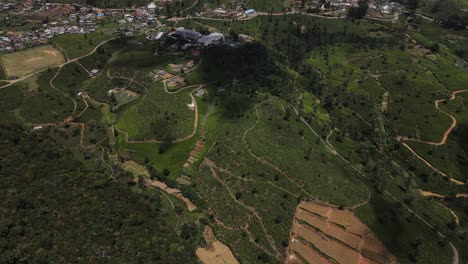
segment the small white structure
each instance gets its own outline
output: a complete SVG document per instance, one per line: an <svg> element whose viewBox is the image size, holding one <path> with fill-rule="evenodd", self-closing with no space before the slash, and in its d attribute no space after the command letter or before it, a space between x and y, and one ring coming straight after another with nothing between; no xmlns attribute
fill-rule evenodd
<svg viewBox="0 0 468 264"><path fill-rule="evenodd" d="M205 93L205 89L201 88L203 89L199 89L194 92L195 96L200 97L202 97Z"/></svg>
<svg viewBox="0 0 468 264"><path fill-rule="evenodd" d="M97 75L97 74L99 71L99 69L93 69L90 71L90 75L93 76Z"/></svg>
<svg viewBox="0 0 468 264"><path fill-rule="evenodd" d="M195 107L196 107L194 102L193 101L189 104L186 105L188 106L190 110L195 111Z"/></svg>
<svg viewBox="0 0 468 264"><path fill-rule="evenodd" d="M154 40L158 40L165 34L163 32L159 32L154 38Z"/></svg>
<svg viewBox="0 0 468 264"><path fill-rule="evenodd" d="M151 4L150 2L147 6L147 9L150 11L154 11L156 9L156 5L153 1Z"/></svg>
<svg viewBox="0 0 468 264"><path fill-rule="evenodd" d="M390 5L383 5L381 8L381 12L384 14L391 14L393 9L392 8Z"/></svg>
<svg viewBox="0 0 468 264"><path fill-rule="evenodd" d="M225 15L226 14L226 10L219 8L215 9L213 12L216 14L221 15Z"/></svg>

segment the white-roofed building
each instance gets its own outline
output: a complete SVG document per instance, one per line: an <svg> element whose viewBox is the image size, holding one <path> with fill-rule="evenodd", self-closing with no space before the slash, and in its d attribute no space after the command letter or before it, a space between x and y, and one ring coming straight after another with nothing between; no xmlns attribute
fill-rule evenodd
<svg viewBox="0 0 468 264"><path fill-rule="evenodd" d="M198 39L198 43L202 44L205 46L214 45L219 44L224 42L224 35L221 33L216 32L202 37Z"/></svg>

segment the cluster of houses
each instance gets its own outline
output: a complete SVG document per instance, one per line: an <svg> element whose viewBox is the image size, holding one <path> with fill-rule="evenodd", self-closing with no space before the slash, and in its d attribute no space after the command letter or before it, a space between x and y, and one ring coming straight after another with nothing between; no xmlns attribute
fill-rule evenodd
<svg viewBox="0 0 468 264"><path fill-rule="evenodd" d="M298 9L307 9L307 11L324 12L333 12L340 11L344 12L348 8L358 5L359 1L360 0L297 0L295 2L295 7ZM369 11L374 15L391 15L399 11L400 5L396 3L389 0L369 0Z"/></svg>
<svg viewBox="0 0 468 264"><path fill-rule="evenodd" d="M154 79L165 80L168 87L181 87L185 86L186 82L185 83L185 78L179 75L175 75L175 74L179 74L190 71L195 65L195 64L194 60L190 60L186 62L178 64L168 64L167 66L168 70L156 70L152 72Z"/></svg>
<svg viewBox="0 0 468 264"><path fill-rule="evenodd" d="M68 33L73 34L83 34L93 32L97 29L93 27L85 27L71 26L67 27L63 26L57 26L55 27L49 27L33 30L35 31L8 32L0 32L0 52L12 52L18 50L37 46L49 43L50 39L55 36Z"/></svg>
<svg viewBox="0 0 468 264"><path fill-rule="evenodd" d="M229 18L244 19L253 16L254 16L258 13L253 9L247 9L246 11L242 5L238 5L234 8L229 8L228 9L226 5L220 5L222 6L214 9L208 8L206 8L203 12L197 13L196 12L196 16L207 16L221 18Z"/></svg>
<svg viewBox="0 0 468 264"><path fill-rule="evenodd" d="M157 19L160 9L167 3L175 0L156 0L142 7L132 7L128 9L102 9L80 4L48 3L44 0L6 1L0 1L0 8L3 4L3 11L15 16L7 16L5 20L11 19L7 25L12 26L19 26L27 22L38 24L28 31L16 31L0 32L0 53L11 52L48 43L55 36L63 34L82 34L94 32L105 23L114 22L122 25L113 33L120 33L126 36L132 36L137 32L157 24L158 28L162 26ZM175 50L191 50L194 56L199 55L201 48L217 45L226 44L237 48L245 41L252 41L249 37L243 35L240 41L230 39L226 39L222 33L216 32L206 35L194 30L179 27L166 36L177 41L170 47ZM206 12L219 16L233 16L239 17L256 15L256 11L252 9L245 10L242 6L238 6L233 10L227 11L222 8ZM151 40L158 40L165 34L161 31L148 37ZM13 22L18 17L20 21Z"/></svg>
<svg viewBox="0 0 468 264"><path fill-rule="evenodd" d="M11 27L21 26L25 23L35 23L37 26L28 31L9 31L0 32L0 53L11 52L22 49L32 47L49 43L51 38L58 35L65 34L83 34L96 31L105 20L125 25L121 25L121 31L126 35L131 36L136 31L141 30L157 23L159 25L155 12L156 8L156 4L151 4L143 7L130 9L124 14L123 10L94 8L83 4L75 4L45 3L45 1L35 0L27 1L0 1L0 11L9 14L3 20L4 25Z"/></svg>

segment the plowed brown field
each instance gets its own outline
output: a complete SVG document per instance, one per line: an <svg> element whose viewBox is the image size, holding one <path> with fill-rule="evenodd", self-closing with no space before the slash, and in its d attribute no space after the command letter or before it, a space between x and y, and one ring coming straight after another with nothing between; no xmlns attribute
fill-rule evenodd
<svg viewBox="0 0 468 264"><path fill-rule="evenodd" d="M289 264L305 263L313 264L317 263L324 264L332 263L351 264L396 264L397 260L385 247L366 225L365 226L350 210L340 210L334 206L326 205L315 202L308 202L302 201L297 208L291 231L290 243L288 249L286 263Z"/></svg>
<svg viewBox="0 0 468 264"><path fill-rule="evenodd" d="M205 264L238 264L239 262L237 261L229 247L217 240L212 231L210 227L206 226L204 232L204 237L207 244L205 248L199 248L196 250L196 254L201 261Z"/></svg>

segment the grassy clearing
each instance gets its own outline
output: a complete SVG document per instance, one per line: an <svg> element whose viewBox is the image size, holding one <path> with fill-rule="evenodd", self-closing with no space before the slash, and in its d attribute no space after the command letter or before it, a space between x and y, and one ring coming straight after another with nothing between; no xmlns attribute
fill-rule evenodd
<svg viewBox="0 0 468 264"><path fill-rule="evenodd" d="M327 112L323 111L323 108L319 107L320 101L317 97L316 99L311 93L306 92L304 93L303 94L303 107L306 113L311 113L316 117L322 121L325 122L329 122L329 117Z"/></svg>
<svg viewBox="0 0 468 264"><path fill-rule="evenodd" d="M213 122L216 116L211 115L214 113L209 112L208 105L204 100L198 99L198 110L200 115L197 133L191 138L182 142L174 143L158 143L150 142L126 144L125 148L135 151L135 160L143 164L146 161L154 167L161 171L168 168L170 172L169 178L176 179L179 175L182 172L187 175L197 174L197 171L193 171L189 169L183 169L183 165L189 156L190 151L192 150L200 136L200 130L202 126L210 130L213 128L214 123ZM211 143L213 139L213 133L208 133L206 140L207 144ZM207 150L206 146L198 158L202 159ZM118 136L122 139L122 134ZM204 123L203 119L207 119Z"/></svg>
<svg viewBox="0 0 468 264"><path fill-rule="evenodd" d="M188 158L188 154L193 147L195 143L197 138L195 136L194 138L180 143L169 144L157 143L141 143L129 144L125 147L136 152L135 157L138 162L143 163L148 159L150 164L157 168L161 171L165 169L169 169L171 177L174 179L177 178L181 171L182 166L187 159Z"/></svg>
<svg viewBox="0 0 468 264"><path fill-rule="evenodd" d="M65 62L65 60L60 52L50 45L45 45L47 46L42 46L28 49L12 53L6 54L1 56L1 62L4 68L6 76L15 76L19 77L28 75L28 74L44 70L48 68L52 68L60 64Z"/></svg>
<svg viewBox="0 0 468 264"><path fill-rule="evenodd" d="M128 161L124 163L123 163L122 167L127 171L133 174L134 177L145 176L145 177L149 177L149 174L146 168L141 165L140 165L137 163L132 161Z"/></svg>
<svg viewBox="0 0 468 264"><path fill-rule="evenodd" d="M191 101L188 89L174 94L169 94L164 91L162 82L158 82L152 86L142 98L142 99L123 113L117 124L118 128L127 132L130 139L140 140L149 139L155 139L165 141L170 141L181 138L188 135L193 132L194 113L187 106Z"/></svg>
<svg viewBox="0 0 468 264"><path fill-rule="evenodd" d="M162 55L155 55L156 47L152 44L145 44L141 45L135 45L118 52L118 55L114 57L111 61L111 74L118 73L122 75L129 77L133 76L133 71L140 71L146 73L150 71L164 67L165 65L174 60L175 59L168 56Z"/></svg>

